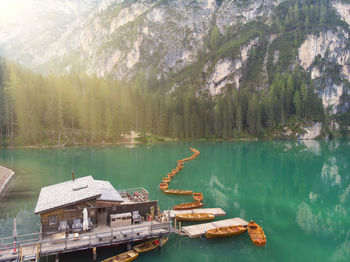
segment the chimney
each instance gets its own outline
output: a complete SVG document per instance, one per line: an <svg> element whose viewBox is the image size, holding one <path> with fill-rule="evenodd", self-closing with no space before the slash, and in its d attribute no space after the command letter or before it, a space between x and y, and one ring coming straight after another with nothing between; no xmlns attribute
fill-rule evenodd
<svg viewBox="0 0 350 262"><path fill-rule="evenodd" d="M75 175L73 170L72 172L72 179L74 182L75 179Z"/></svg>

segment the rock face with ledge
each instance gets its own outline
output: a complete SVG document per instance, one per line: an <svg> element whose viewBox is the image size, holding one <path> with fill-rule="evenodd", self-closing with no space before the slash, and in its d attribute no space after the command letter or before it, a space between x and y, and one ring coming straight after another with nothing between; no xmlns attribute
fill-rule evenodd
<svg viewBox="0 0 350 262"><path fill-rule="evenodd" d="M350 93L344 84L344 81L350 81L350 68L349 64L350 60L350 51L346 46L349 40L349 34L344 30L338 28L337 32L330 31L322 32L318 35L308 35L306 39L299 48L298 53L299 64L306 70L311 72L311 77L317 85L317 92L322 101L324 107L328 112L330 114L335 114L339 112L345 112L349 107L343 103L341 99L344 93ZM335 80L333 75L328 74L327 66L330 66L334 68L339 68L339 72Z"/></svg>
<svg viewBox="0 0 350 262"><path fill-rule="evenodd" d="M320 136L321 134L322 128L322 124L320 123L315 123L315 124L309 127L303 128L305 133L304 134L299 136L298 139L303 140L307 140L314 139Z"/></svg>

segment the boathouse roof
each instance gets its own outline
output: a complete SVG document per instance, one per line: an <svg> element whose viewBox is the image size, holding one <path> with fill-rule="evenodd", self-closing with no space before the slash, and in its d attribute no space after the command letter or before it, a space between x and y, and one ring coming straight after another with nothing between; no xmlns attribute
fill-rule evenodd
<svg viewBox="0 0 350 262"><path fill-rule="evenodd" d="M92 199L96 199L100 198L99 200L122 202L123 200L117 190L107 181L94 180L93 176L88 176L79 178L65 182L45 187L41 189L37 204L35 210L35 214L43 213L52 210L74 204L84 201Z"/></svg>
<svg viewBox="0 0 350 262"><path fill-rule="evenodd" d="M110 182L106 181L99 180L95 180L95 183L98 188L101 192L102 193L100 197L97 198L97 200L104 201L123 202L123 200L121 196L118 191L117 192L113 186L112 186Z"/></svg>

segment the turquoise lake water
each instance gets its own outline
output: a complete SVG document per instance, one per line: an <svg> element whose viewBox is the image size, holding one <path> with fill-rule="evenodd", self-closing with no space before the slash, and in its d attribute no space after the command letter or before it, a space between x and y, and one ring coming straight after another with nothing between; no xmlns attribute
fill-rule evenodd
<svg viewBox="0 0 350 262"><path fill-rule="evenodd" d="M202 153L194 161L186 162L184 168L171 183L171 188L190 189L204 194L206 207L221 207L227 212L227 216L221 219L239 216L248 221L252 219L259 223L264 229L267 239L266 247L255 247L247 234L225 239L207 240L203 238L194 239L173 235L163 249L141 254L136 261L316 261L350 261L350 141L268 141L246 142L199 142L189 143L175 142L150 145L138 145L133 148L122 146L93 147L58 149L0 149L0 164L16 170L17 176L6 197L0 204L0 237L9 236L12 231L12 220L16 217L19 234L23 234L38 231L40 226L39 217L33 214L38 195L41 187L64 181L70 180L72 168L78 176L92 175L97 179L108 180L117 188L145 187L149 191L151 199L157 199L162 210L179 203L192 201L190 196L174 196L164 195L158 188L159 181L172 169L176 167L177 160L191 155L190 146L197 149ZM91 261L91 250L72 254L62 255L60 261ZM98 249L98 261L121 251L123 247ZM45 258L40 261L53 261L53 258Z"/></svg>

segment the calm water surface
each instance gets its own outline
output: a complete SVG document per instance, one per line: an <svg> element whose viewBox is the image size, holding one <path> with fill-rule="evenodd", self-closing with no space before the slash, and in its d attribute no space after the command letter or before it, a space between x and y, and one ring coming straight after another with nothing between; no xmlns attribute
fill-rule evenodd
<svg viewBox="0 0 350 262"><path fill-rule="evenodd" d="M172 188L189 189L204 193L206 207L222 207L227 213L226 218L239 216L246 220L254 219L264 228L268 241L266 247L255 247L251 242L248 234L226 239L208 240L202 238L194 239L173 235L164 248L140 255L137 261L311 261L350 261L350 141L288 141L284 142L260 141L258 142L239 142L167 143L152 145L139 145L133 148L123 146L56 149L1 149L0 154L0 164L8 166L16 171L17 176L5 200L0 203L0 237L11 235L13 218L17 218L18 230L20 234L39 231L39 217L33 214L38 195L41 187L64 181L69 180L73 168L77 176L93 175L97 179L109 180L116 188L145 187L150 193L150 198L159 200L160 208L164 209L183 202L190 201L191 197L163 195L158 188L159 181L177 164L176 160L191 155L190 145L202 152L196 160L185 163L184 168L171 183ZM72 254L63 255L60 261L91 261L91 250ZM98 261L120 251L124 247L98 249ZM41 261L52 261L52 258L46 258Z"/></svg>

